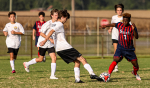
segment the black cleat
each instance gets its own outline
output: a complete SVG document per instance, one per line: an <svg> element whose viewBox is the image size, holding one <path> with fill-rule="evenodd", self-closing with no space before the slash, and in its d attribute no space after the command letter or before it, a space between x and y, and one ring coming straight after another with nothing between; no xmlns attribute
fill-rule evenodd
<svg viewBox="0 0 150 88"><path fill-rule="evenodd" d="M99 81L103 81L103 79L99 77L97 80Z"/></svg>
<svg viewBox="0 0 150 88"><path fill-rule="evenodd" d="M90 75L90 78L93 79L98 79L100 78L96 75Z"/></svg>
<svg viewBox="0 0 150 88"><path fill-rule="evenodd" d="M80 81L75 80L75 83L85 83L83 81L79 80Z"/></svg>

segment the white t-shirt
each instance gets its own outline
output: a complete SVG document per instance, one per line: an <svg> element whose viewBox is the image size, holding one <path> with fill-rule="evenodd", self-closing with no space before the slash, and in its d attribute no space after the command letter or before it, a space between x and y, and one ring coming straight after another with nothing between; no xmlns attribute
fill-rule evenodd
<svg viewBox="0 0 150 88"><path fill-rule="evenodd" d="M68 49L73 48L66 40L65 38L64 27L62 23L58 21L59 22L55 22L56 24L56 26L51 28L51 29L55 31L54 45L55 45L56 52Z"/></svg>
<svg viewBox="0 0 150 88"><path fill-rule="evenodd" d="M112 32L112 39L118 40L119 32L117 28L113 27ZM124 22L123 21L123 17L119 18L118 19L118 15L116 15L112 16L111 24L112 23Z"/></svg>
<svg viewBox="0 0 150 88"><path fill-rule="evenodd" d="M52 24L52 20L50 20L48 21L42 25L41 30L41 32L45 34L45 35L49 35L47 34L51 31L51 27L56 26L55 22L53 23ZM40 42L46 39L40 35L38 39L37 47L45 48L49 48L54 47L54 44L50 42L50 40L47 41L44 46L40 46ZM50 38L54 39L53 38L52 35ZM54 37L54 34L53 35Z"/></svg>
<svg viewBox="0 0 150 88"><path fill-rule="evenodd" d="M24 34L24 29L22 25L20 23L16 22L15 24L8 23L6 24L4 29L2 30L9 33L8 34L6 40L6 44L7 48L11 48L18 49L20 47L21 43L21 35L13 34L11 34L11 31L14 30L16 32L20 32Z"/></svg>

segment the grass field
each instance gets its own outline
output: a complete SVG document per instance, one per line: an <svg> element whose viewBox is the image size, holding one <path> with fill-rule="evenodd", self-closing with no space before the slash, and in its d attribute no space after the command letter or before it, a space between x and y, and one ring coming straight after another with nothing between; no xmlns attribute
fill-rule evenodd
<svg viewBox="0 0 150 88"><path fill-rule="evenodd" d="M50 66L51 61L50 58L47 58L47 60L44 64L44 62L38 63L34 65L30 66L30 73L25 72L24 68L22 64L24 61L28 61L31 59L24 57L18 57L19 60L16 60L15 65L16 71L17 73L13 74L12 75L9 61L9 57L0 57L0 88L5 88L3 87L12 88L32 88L30 87L37 88L62 88L108 88L149 88L150 86L150 73L149 75L150 69L149 65L150 59L148 58L140 58L138 59L140 68L139 72L138 72L141 77L142 81L137 81L133 75L131 74L132 68L132 67L131 63L130 63L124 59L123 61L118 64L119 68L119 72L115 73L112 74L110 82L104 83L105 82L100 82L96 80L91 80L88 73L84 68L82 64L81 66L80 69L81 80L85 82L85 83L82 84L78 84L74 83L74 73L73 69L74 63L67 64L62 60L61 59L57 60L56 76L60 79L56 80L53 80L49 79L50 73L51 73ZM91 59L87 59L88 62L91 66L96 74L98 75L103 72L107 72L109 66L112 61L112 59L93 59L90 57Z"/></svg>

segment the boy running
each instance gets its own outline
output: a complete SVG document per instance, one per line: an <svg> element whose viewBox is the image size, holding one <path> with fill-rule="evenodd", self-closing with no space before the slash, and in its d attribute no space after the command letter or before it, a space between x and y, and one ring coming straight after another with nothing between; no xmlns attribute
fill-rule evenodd
<svg viewBox="0 0 150 88"><path fill-rule="evenodd" d="M136 78L137 80L141 80L140 76L137 73L138 69L139 71L139 66L137 60L136 54L134 53L135 49L133 45L133 38L134 36L137 40L138 38L138 32L134 23L131 26L130 24L131 14L127 13L124 13L123 16L123 24L122 22L116 23L105 25L99 28L112 27L116 27L119 31L119 36L118 43L116 51L114 55L113 61L110 66L108 72L111 76L111 74L118 62L119 62L123 59L119 57L122 56L124 56L127 60L131 62L133 66L133 70L132 73ZM106 78L107 80L107 77Z"/></svg>
<svg viewBox="0 0 150 88"><path fill-rule="evenodd" d="M46 23L42 25L41 30L41 31L38 41L37 45L39 48L40 55L39 58L34 58L28 62L24 62L23 64L25 68L26 71L29 72L29 66L33 64L36 64L38 62L42 62L44 58L46 51L48 51L48 53L50 56L52 60L51 67L51 74L50 79L59 79L54 76L56 69L56 56L54 46L53 42L54 43L52 38L51 36L47 42L46 42L44 46L40 46L39 43L44 40L45 40L46 36L49 32L51 29L49 28L56 26L55 21L57 20L58 16L58 11L57 9L53 9L51 12L51 15L50 15L52 19L52 20L47 21Z"/></svg>
<svg viewBox="0 0 150 88"><path fill-rule="evenodd" d="M39 18L40 20L35 22L35 25L33 27L33 40L35 40L35 46L37 46L38 39L40 35L42 25L47 21L44 21L45 13L43 12L39 12L38 16L39 14ZM39 51L39 46L38 48L38 58L40 54ZM45 62L45 57L43 61ZM36 38L35 35L35 31L36 33Z"/></svg>
<svg viewBox="0 0 150 88"><path fill-rule="evenodd" d="M6 52L10 54L10 64L12 69L12 73L16 73L15 68L15 60L16 60L20 45L21 45L21 35L24 35L24 29L20 23L16 22L15 21L16 17L16 13L14 12L9 12L8 15L10 21L11 22L6 24L4 29L3 30L4 35L7 36L6 41L6 45L8 49L8 52Z"/></svg>
<svg viewBox="0 0 150 88"><path fill-rule="evenodd" d="M74 68L75 78L75 83L84 83L84 82L80 80L80 62L82 62L82 65L83 63L85 69L89 72L91 80L92 79L98 79L99 77L94 74L93 70L89 64L87 63L86 59L82 57L82 54L81 54L68 43L65 38L64 29L63 25L67 20L68 19L70 18L70 14L66 11L68 10L63 10L59 11L58 17L58 21L54 23L56 23L56 26L51 28L52 29L46 37L44 41L40 42L40 45L43 46L52 34L55 33L55 39L54 43L57 54L68 64L71 62L74 62L75 64Z"/></svg>

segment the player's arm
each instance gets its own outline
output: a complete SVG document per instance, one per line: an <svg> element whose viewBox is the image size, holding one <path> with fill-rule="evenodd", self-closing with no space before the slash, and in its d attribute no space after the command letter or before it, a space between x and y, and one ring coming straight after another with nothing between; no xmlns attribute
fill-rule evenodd
<svg viewBox="0 0 150 88"><path fill-rule="evenodd" d="M115 27L116 23L111 23L113 24L109 24L101 26L99 27L103 29L107 27Z"/></svg>
<svg viewBox="0 0 150 88"><path fill-rule="evenodd" d="M25 34L21 32L16 32L13 30L12 29L11 34L23 35Z"/></svg>
<svg viewBox="0 0 150 88"><path fill-rule="evenodd" d="M46 35L45 34L41 32L40 35L45 38L46 38ZM54 43L53 39L49 38L49 39L51 42L51 43L55 44Z"/></svg>
<svg viewBox="0 0 150 88"><path fill-rule="evenodd" d="M134 23L133 22L132 27L134 34L135 38L138 39L139 38L137 29Z"/></svg>
<svg viewBox="0 0 150 88"><path fill-rule="evenodd" d="M48 34L45 39L44 41L40 42L40 45L43 46L47 41L50 37L50 36L56 31L52 29Z"/></svg>
<svg viewBox="0 0 150 88"><path fill-rule="evenodd" d="M6 37L8 34L8 29L6 25L5 28L3 29L3 33Z"/></svg>
<svg viewBox="0 0 150 88"><path fill-rule="evenodd" d="M109 35L112 31L113 27L110 27L108 31Z"/></svg>
<svg viewBox="0 0 150 88"><path fill-rule="evenodd" d="M8 32L4 31L3 32L3 33L6 37L8 34Z"/></svg>
<svg viewBox="0 0 150 88"><path fill-rule="evenodd" d="M33 40L35 40L35 32L36 30L34 28L32 32Z"/></svg>

